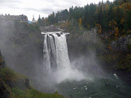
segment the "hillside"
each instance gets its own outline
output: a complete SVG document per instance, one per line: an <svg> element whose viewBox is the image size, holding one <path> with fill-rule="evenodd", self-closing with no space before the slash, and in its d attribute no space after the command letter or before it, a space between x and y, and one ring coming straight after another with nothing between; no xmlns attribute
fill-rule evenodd
<svg viewBox="0 0 131 98"><path fill-rule="evenodd" d="M50 14L48 17L43 20L39 19L38 24L41 25L45 26L44 24L48 25L52 25L53 24L62 28L67 32L70 32L70 35L68 36L69 54L72 60L74 57L78 57L82 55L86 56L90 54L93 50L95 53L100 64L105 70L110 72L113 73L118 73L120 77L125 78L123 79L131 80L131 17L131 4L130 0L114 0L114 2L110 2L107 0L107 2L99 2L99 4L88 4L83 7L79 7L75 6L76 7L70 7L68 11L67 9L54 13Z"/></svg>
<svg viewBox="0 0 131 98"><path fill-rule="evenodd" d="M38 91L32 88L29 83L29 79L26 77L20 74L15 72L6 66L5 62L0 52L0 98L33 98L31 97L36 98L65 98L57 93L57 92L53 94L46 94Z"/></svg>

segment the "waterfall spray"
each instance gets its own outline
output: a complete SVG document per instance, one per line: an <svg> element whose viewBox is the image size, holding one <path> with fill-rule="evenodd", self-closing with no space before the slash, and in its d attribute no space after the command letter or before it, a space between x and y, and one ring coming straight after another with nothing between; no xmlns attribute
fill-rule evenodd
<svg viewBox="0 0 131 98"><path fill-rule="evenodd" d="M55 79L52 80L55 81L58 83L64 80L69 79L74 80L78 80L85 79L85 76L81 72L76 69L72 68L68 54L67 42L66 41L66 35L69 33L64 33L60 31L58 32L51 32L43 33L42 31L42 34L44 34L44 40L43 51L44 59L43 57L44 65L44 71L46 71L50 76L48 77L52 77L54 78L55 76Z"/></svg>
<svg viewBox="0 0 131 98"><path fill-rule="evenodd" d="M47 33L43 33L44 35L44 47L43 52L44 56L45 68L48 72L51 72L53 70L60 70L64 68L65 69L67 69L71 67L70 61L69 59L67 46L66 37L66 33L58 32L49 32Z"/></svg>

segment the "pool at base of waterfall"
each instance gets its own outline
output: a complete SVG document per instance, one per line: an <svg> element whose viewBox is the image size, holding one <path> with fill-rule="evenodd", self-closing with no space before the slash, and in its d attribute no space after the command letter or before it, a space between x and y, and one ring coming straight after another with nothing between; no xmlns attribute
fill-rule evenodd
<svg viewBox="0 0 131 98"><path fill-rule="evenodd" d="M67 80L57 85L57 91L61 94L68 98L131 98L131 87L128 87L130 86L124 84L121 80L112 78L108 79L110 78L98 78L91 81L84 80L80 81L71 81Z"/></svg>

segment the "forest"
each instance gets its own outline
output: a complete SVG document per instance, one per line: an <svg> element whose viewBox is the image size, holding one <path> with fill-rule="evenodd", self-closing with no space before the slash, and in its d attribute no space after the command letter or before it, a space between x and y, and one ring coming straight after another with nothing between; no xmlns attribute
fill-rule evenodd
<svg viewBox="0 0 131 98"><path fill-rule="evenodd" d="M75 6L70 7L69 9L65 9L57 12L53 12L47 17L39 17L37 21L32 23L24 22L17 20L9 19L10 15L0 15L0 98L124 98L126 95L126 98L130 98L131 84L130 85L131 79L131 0L114 0L112 3L108 0L105 2L100 2L97 4L87 4L83 7ZM49 41L49 37L53 39L54 35L50 33L46 35L41 34L42 31L41 28L52 27L61 28L65 32L69 32L70 34L66 36L67 40L68 52L71 63L76 72L80 72L76 68L81 69L82 73L86 73L86 79L90 75L96 78L92 81L85 80L77 81L73 80L73 81L68 80L60 83L57 85L52 83L60 76L63 78L65 73L55 75L55 73L48 79L43 69L45 69L46 62L43 61L45 50L48 50L44 46L46 41L44 41L44 36L48 36L47 41ZM57 31L58 39L59 39L63 33L58 34ZM78 79L80 74L74 74ZM68 97L64 97L67 93ZM47 48L51 47L50 44ZM42 92L48 92L48 94ZM55 91L54 88L54 84L55 86Z"/></svg>
<svg viewBox="0 0 131 98"><path fill-rule="evenodd" d="M73 6L68 9L67 9L50 14L47 18L41 18L39 17L37 24L40 26L44 26L55 25L65 29L65 31L71 32L72 37L69 38L73 41L78 39L80 40L76 42L78 42L81 45L80 43L82 42L83 38L79 39L80 37L80 36L84 35L85 30L88 31L88 30L92 30L92 28L95 28L97 31L97 35L101 40L101 41L105 46L103 50L101 49L97 49L98 51L97 53L99 57L105 58L99 55L103 55L105 56L106 64L108 64L108 63L114 66L113 69L128 70L128 71L131 70L131 66L130 62L131 56L131 11L131 1L129 0L116 0L113 2L111 2L107 0L107 2L99 2L99 4L88 4L83 7L76 7L78 6L73 7ZM85 51L87 47L86 47L84 43L82 46ZM71 48L74 46L70 45L69 43L69 47L71 46ZM100 45L97 47L96 45L97 48L101 46ZM75 49L79 47L78 45ZM83 50L79 50L79 51L83 51ZM101 52L99 51L103 51L103 53Z"/></svg>
<svg viewBox="0 0 131 98"><path fill-rule="evenodd" d="M87 5L83 7L79 7L75 6L75 7L72 6L71 8L60 11L59 11L56 13L53 12L53 13L48 16L48 18L42 18L42 20L39 16L38 23L40 25L49 25L64 22L68 22L72 20L73 19L78 22L80 26L82 26L87 29L91 29L92 28L97 27L98 31L99 34L103 34L106 40L107 39L116 39L120 37L121 36L125 36L131 33L131 18L130 20L131 14L131 1L129 0L116 0L113 2L108 2L110 1L104 2L99 2L99 4L87 4Z"/></svg>

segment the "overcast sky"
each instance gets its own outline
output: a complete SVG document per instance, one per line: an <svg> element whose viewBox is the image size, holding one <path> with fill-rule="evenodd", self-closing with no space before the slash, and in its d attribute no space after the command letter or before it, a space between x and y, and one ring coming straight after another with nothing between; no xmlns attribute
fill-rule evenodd
<svg viewBox="0 0 131 98"><path fill-rule="evenodd" d="M83 6L87 4L88 2L88 4L93 3L97 4L99 1L103 1L101 0L0 0L0 14L6 14L17 15L22 14L27 15L29 20L32 20L34 14L34 16L36 20L39 16L40 15L42 17L46 17L53 12L55 12L65 9L67 9L72 6ZM107 1L107 0L103 0L104 2ZM112 2L114 0L109 0L110 1Z"/></svg>

